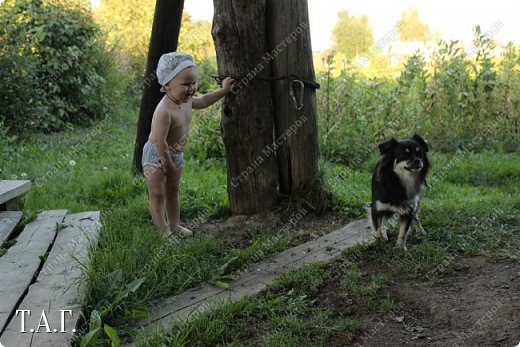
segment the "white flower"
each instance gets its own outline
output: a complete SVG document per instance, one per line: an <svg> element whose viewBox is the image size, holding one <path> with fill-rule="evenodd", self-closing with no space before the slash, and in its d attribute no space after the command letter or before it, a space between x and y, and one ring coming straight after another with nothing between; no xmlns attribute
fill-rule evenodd
<svg viewBox="0 0 520 347"><path fill-rule="evenodd" d="M75 166L76 164L77 163L73 160L70 160L69 163L70 166Z"/></svg>
<svg viewBox="0 0 520 347"><path fill-rule="evenodd" d="M23 172L22 174L21 172L21 177L25 179L25 177L26 179L28 175L26 174L28 173Z"/></svg>
<svg viewBox="0 0 520 347"><path fill-rule="evenodd" d="M105 166L104 168L103 166L103 170L105 170L105 171L109 169Z"/></svg>
<svg viewBox="0 0 520 347"><path fill-rule="evenodd" d="M14 180L18 179L17 178L17 175L16 174L12 174L11 178Z"/></svg>

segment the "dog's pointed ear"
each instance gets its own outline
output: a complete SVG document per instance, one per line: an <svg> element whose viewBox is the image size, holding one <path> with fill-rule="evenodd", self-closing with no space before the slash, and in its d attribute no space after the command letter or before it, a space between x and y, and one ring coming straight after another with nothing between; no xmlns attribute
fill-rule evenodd
<svg viewBox="0 0 520 347"><path fill-rule="evenodd" d="M411 138L414 140L421 146L425 153L429 151L429 146L425 140L419 135L417 134L413 134L415 135Z"/></svg>
<svg viewBox="0 0 520 347"><path fill-rule="evenodd" d="M398 145L398 141L394 138L392 138L380 144L379 145L379 150L381 155L383 155L387 153L397 146Z"/></svg>

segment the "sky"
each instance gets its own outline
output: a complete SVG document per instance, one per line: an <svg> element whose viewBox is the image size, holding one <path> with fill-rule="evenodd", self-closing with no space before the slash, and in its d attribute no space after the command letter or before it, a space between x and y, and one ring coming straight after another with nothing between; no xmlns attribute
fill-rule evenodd
<svg viewBox="0 0 520 347"><path fill-rule="evenodd" d="M494 39L506 43L510 40L520 44L520 4L515 6L515 0L418 0L339 0L308 0L311 35L313 50L320 51L331 46L331 32L337 20L337 12L341 10L348 10L350 14L355 16L366 15L372 28L375 43L393 29L403 10L409 8L418 8L420 20L429 25L431 31L439 33L444 40L461 40L469 43L473 37L473 27L479 23L483 33L495 27L499 30L492 30ZM192 20L211 20L213 15L213 0L185 0L185 8L192 16Z"/></svg>
<svg viewBox="0 0 520 347"><path fill-rule="evenodd" d="M329 48L331 44L331 33L337 20L337 11L346 10L354 16L366 15L373 30L374 41L377 42L393 29L402 11L408 8L418 9L420 20L428 25L431 31L439 33L444 40L459 40L469 43L473 37L473 29L476 25L480 25L483 33L491 30L493 39L506 43L511 40L520 45L520 4L515 6L516 0L373 0L308 0L311 35L313 50L320 51ZM192 20L212 20L213 14L213 0L184 0L185 8L192 16ZM101 0L90 0L94 5Z"/></svg>

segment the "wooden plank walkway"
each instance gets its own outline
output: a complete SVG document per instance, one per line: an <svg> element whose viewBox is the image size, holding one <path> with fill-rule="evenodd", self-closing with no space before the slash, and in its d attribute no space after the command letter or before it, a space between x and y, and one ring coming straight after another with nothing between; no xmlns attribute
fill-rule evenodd
<svg viewBox="0 0 520 347"><path fill-rule="evenodd" d="M0 180L0 205L5 204L5 210L16 210L17 208L16 198L26 192L31 188L31 180Z"/></svg>
<svg viewBox="0 0 520 347"><path fill-rule="evenodd" d="M19 211L0 211L0 246L7 239L9 238L14 230L21 219L23 215L23 213Z"/></svg>
<svg viewBox="0 0 520 347"><path fill-rule="evenodd" d="M26 272L25 259L37 258L39 267L40 261L37 255L43 255L54 240L52 247L35 282L30 285L24 280L26 284L21 297L15 298L20 295L20 290L8 300L4 303L4 293L10 294L12 290L10 285L3 281L0 285L0 291L2 298L0 313L2 330L0 334L0 341L7 347L18 347L33 346L37 347L68 346L80 315L80 307L69 304L75 299L79 299L83 294L82 288L78 287L75 281L81 274L76 260L87 262L87 250L89 242L97 243L97 239L101 224L99 212L86 212L65 216L67 211L45 211L40 214L37 220L27 225L18 238L16 244L10 248L4 257L0 257L0 270L12 279L19 277ZM22 332L22 322L21 315L12 315L16 310L30 310L31 315L25 314L24 327L25 332ZM39 244L43 252L39 251L27 256L27 252L31 244ZM63 222L63 228L56 233L57 223ZM65 319L63 324L60 310L73 310L63 313ZM46 321L42 321L42 311L45 311ZM53 234L57 237L48 241L48 237ZM44 323L48 323L51 332L47 332L47 328ZM22 288L22 281L17 287ZM18 249L12 249L19 245ZM10 265L6 265L7 260Z"/></svg>
<svg viewBox="0 0 520 347"><path fill-rule="evenodd" d="M253 296L258 294L277 277L287 271L299 268L307 264L319 261L328 261L337 258L343 249L365 242L373 242L373 237L366 219L352 222L343 228L301 245L291 248L276 255L273 259L254 264L244 276L234 281L230 282L231 290L225 290L210 286L187 291L166 300L149 309L150 315L148 319L137 322L135 326L142 327L142 334L149 334L164 329L168 329L174 321L182 321L188 319L196 313L202 312L210 307L214 307L230 301L237 300L246 296ZM126 346L134 346L133 343Z"/></svg>
<svg viewBox="0 0 520 347"><path fill-rule="evenodd" d="M6 253L0 259L0 269L2 273L2 280L0 286L0 296L2 299L0 302L0 334L5 328L8 321L22 298L40 266L42 261L41 257L45 255L54 239L57 231L56 227L56 223L62 223L67 213L67 210L56 210L52 211L45 211L39 214L36 220L28 224L18 238L16 244L9 248Z"/></svg>

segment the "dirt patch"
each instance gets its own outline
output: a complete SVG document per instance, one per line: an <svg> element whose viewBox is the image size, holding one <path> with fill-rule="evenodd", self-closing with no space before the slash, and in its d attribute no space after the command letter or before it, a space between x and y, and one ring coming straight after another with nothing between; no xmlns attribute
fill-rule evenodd
<svg viewBox="0 0 520 347"><path fill-rule="evenodd" d="M335 316L354 316L363 323L364 331L349 342L337 337L333 338L327 346L398 346L402 345L417 346L517 346L520 342L520 263L509 260L497 260L479 256L458 259L458 271L442 277L440 281L432 281L425 278L413 280L397 279L391 284L380 290L379 298L391 298L395 304L394 308L388 312L380 313L373 307L345 298L337 283L323 289L318 298L319 305L331 308ZM368 263L365 268L359 267L364 271L374 271Z"/></svg>
<svg viewBox="0 0 520 347"><path fill-rule="evenodd" d="M197 226L191 226L195 232L201 235L211 235L217 237L222 237L233 242L233 247L244 248L250 245L257 236L263 233L270 233L274 235L282 230L286 231L299 236L294 244L301 244L339 229L347 225L349 221L346 217L339 214L330 213L320 216L316 216L310 214L298 217L297 213L286 214L272 213L262 213L250 216L239 215L226 218L211 220L204 224Z"/></svg>

